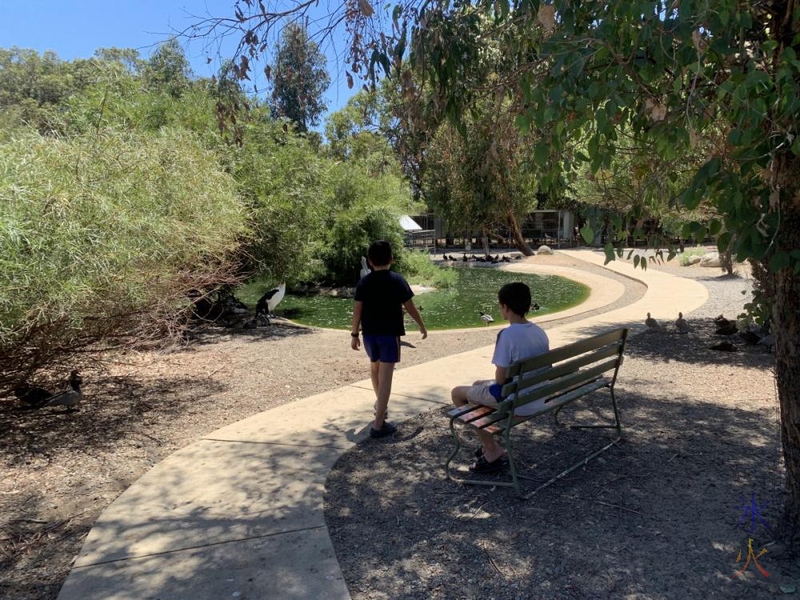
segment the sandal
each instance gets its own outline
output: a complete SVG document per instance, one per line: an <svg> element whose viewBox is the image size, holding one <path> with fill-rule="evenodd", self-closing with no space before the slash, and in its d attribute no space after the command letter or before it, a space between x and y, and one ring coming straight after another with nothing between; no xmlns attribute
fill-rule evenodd
<svg viewBox="0 0 800 600"><path fill-rule="evenodd" d="M497 460L490 462L487 461L484 456L481 456L473 465L469 467L469 471L473 473L482 474L494 473L500 471L508 464L506 456L504 455Z"/></svg>

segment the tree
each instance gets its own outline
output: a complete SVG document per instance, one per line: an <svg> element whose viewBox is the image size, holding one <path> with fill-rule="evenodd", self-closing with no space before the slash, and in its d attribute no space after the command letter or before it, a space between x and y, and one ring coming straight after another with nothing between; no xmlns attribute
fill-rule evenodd
<svg viewBox="0 0 800 600"><path fill-rule="evenodd" d="M156 90L163 90L173 97L178 98L188 89L191 81L192 73L188 60L183 49L175 38L159 46L159 47L148 60L143 70L146 82ZM123 60L127 61L127 57L123 56Z"/></svg>
<svg viewBox="0 0 800 600"><path fill-rule="evenodd" d="M286 117L296 124L298 131L307 132L309 125L317 126L319 117L328 108L322 96L330 84L330 79L325 68L327 61L315 42L309 39L306 29L296 24L290 24L283 32L280 42L276 45L274 63L267 69L272 77L271 108L275 117Z"/></svg>
<svg viewBox="0 0 800 600"><path fill-rule="evenodd" d="M694 209L704 197L714 204L720 217L708 223L708 232L719 235L718 245L722 250L732 244L738 259L754 260L762 298L767 302L776 339L776 376L781 412L781 429L787 492L782 531L790 540L800 535L800 178L800 139L797 122L800 111L800 5L780 0L720 0L714 3L694 2L667 3L662 0L632 0L628 2L557 0L553 2L479 0L467 3L408 0L394 6L390 31L380 31L381 22L369 2L345 3L344 15L333 19L334 25L345 19L352 43L347 62L373 76L399 72L405 58L424 70L451 120L460 121L471 99L460 80L472 67L487 35L499 42L504 56L513 66L495 83L516 102L518 127L525 132L533 125L550 132L534 149L534 158L556 178L572 172L576 162L588 162L593 172L608 167L617 147L618 129L626 126L635 138L650 142L657 153L667 159L712 129L724 131L726 143L709 154L677 198L687 209ZM250 35L242 38L242 48L256 46L248 41L278 25L287 15L250 0L237 1L237 26L245 24ZM464 35L458 24L474 18L483 14L492 27L478 36ZM569 144L578 140L586 142L586 157L563 158ZM298 3L294 16L305 14L313 3ZM683 233L705 231L703 224L688 224ZM613 259L614 247L607 247L608 257Z"/></svg>

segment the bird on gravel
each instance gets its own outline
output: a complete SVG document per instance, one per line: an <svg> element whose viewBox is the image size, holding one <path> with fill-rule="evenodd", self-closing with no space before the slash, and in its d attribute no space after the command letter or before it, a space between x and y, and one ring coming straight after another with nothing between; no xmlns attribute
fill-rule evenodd
<svg viewBox="0 0 800 600"><path fill-rule="evenodd" d="M480 317L481 320L487 325L494 322L494 318L490 315L486 313L483 311L479 311Z"/></svg>
<svg viewBox="0 0 800 600"><path fill-rule="evenodd" d="M679 333L688 333L690 328L688 323L683 317L682 312L679 312L678 318L675 322L675 327Z"/></svg>
<svg viewBox="0 0 800 600"><path fill-rule="evenodd" d="M13 389L13 394L22 403L27 405L32 408L38 408L44 405L44 404L53 394L49 391L40 387L32 386L24 384Z"/></svg>
<svg viewBox="0 0 800 600"><path fill-rule="evenodd" d="M649 331L661 331L661 327L657 320L651 317L651 312L647 312L647 317L645 321L645 325L647 326Z"/></svg>
<svg viewBox="0 0 800 600"><path fill-rule="evenodd" d="M737 334L738 328L735 322L729 321L728 320L727 324L721 325L717 325L717 329L714 334L718 335L731 336Z"/></svg>
<svg viewBox="0 0 800 600"><path fill-rule="evenodd" d="M286 289L286 285L283 281L279 286L268 291L258 300L256 307L256 318L265 317L269 324L269 317L274 317L274 311L276 307L284 297Z"/></svg>
<svg viewBox="0 0 800 600"><path fill-rule="evenodd" d="M709 345L709 349L720 351L731 352L738 352L738 347L731 343L732 342L724 341L710 346Z"/></svg>
<svg viewBox="0 0 800 600"><path fill-rule="evenodd" d="M748 345L754 345L758 344L761 338L758 334L751 330L747 330L738 332L738 336Z"/></svg>
<svg viewBox="0 0 800 600"><path fill-rule="evenodd" d="M727 327L731 325L735 325L735 321L728 320L721 314L716 317L712 320L717 328L722 328Z"/></svg>
<svg viewBox="0 0 800 600"><path fill-rule="evenodd" d="M68 413L78 409L73 408L80 402L82 395L81 389L82 379L77 370L72 370L69 382L70 389L56 394L50 398L44 406L65 406Z"/></svg>

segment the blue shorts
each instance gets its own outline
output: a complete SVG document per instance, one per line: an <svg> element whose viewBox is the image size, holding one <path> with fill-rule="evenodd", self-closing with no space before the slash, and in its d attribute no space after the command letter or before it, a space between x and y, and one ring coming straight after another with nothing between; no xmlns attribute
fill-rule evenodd
<svg viewBox="0 0 800 600"><path fill-rule="evenodd" d="M400 362L400 338L396 336L384 335L371 335L363 334L363 344L371 362L396 363Z"/></svg>

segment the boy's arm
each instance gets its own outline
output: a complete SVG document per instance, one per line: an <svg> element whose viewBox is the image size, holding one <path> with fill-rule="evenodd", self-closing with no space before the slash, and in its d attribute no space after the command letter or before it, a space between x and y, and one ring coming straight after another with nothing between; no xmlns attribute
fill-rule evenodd
<svg viewBox="0 0 800 600"><path fill-rule="evenodd" d="M417 324L422 335L422 339L426 339L427 335L427 330L421 317L416 307L411 299L407 301L403 305L408 313L414 320Z"/></svg>
<svg viewBox="0 0 800 600"><path fill-rule="evenodd" d="M504 385L508 378L508 368L504 367L496 366L495 377L495 382L500 385Z"/></svg>
<svg viewBox="0 0 800 600"><path fill-rule="evenodd" d="M360 340L358 335L363 308L363 301L354 301L354 308L351 326L351 348L358 351L360 347Z"/></svg>

